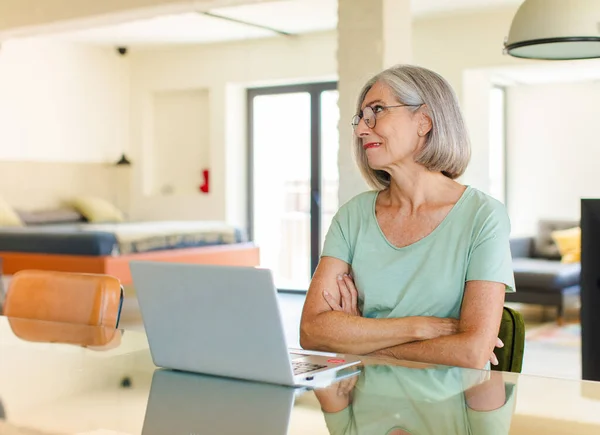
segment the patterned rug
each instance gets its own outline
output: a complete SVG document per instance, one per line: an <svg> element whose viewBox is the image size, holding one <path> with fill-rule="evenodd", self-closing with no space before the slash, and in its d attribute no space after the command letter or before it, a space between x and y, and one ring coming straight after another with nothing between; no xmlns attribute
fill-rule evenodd
<svg viewBox="0 0 600 435"><path fill-rule="evenodd" d="M526 327L526 342L541 343L558 346L579 347L581 346L581 328L580 323L572 323L562 326L557 325L555 322L528 327Z"/></svg>

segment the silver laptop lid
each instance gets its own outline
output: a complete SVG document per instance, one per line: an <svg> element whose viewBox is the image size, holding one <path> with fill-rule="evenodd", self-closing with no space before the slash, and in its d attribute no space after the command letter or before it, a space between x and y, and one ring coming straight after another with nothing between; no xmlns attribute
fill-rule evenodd
<svg viewBox="0 0 600 435"><path fill-rule="evenodd" d="M186 434L245 434L282 435L287 433L291 411L296 391L290 387L214 377L161 369L154 373L143 426L142 435Z"/></svg>
<svg viewBox="0 0 600 435"><path fill-rule="evenodd" d="M257 268L150 262L131 262L130 267L153 360L157 366L194 372L276 383L286 385L293 385L293 375L278 306L276 291L270 270Z"/></svg>

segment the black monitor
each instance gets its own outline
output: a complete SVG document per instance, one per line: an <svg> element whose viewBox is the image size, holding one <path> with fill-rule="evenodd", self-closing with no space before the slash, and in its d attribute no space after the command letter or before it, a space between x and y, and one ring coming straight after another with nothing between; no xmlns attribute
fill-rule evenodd
<svg viewBox="0 0 600 435"><path fill-rule="evenodd" d="M582 380L600 381L600 199L591 199L583 198L581 202L581 323L582 358Z"/></svg>

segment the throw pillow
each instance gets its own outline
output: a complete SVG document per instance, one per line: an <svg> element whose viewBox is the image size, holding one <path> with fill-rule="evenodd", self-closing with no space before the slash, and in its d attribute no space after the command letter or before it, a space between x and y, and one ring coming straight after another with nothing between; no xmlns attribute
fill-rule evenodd
<svg viewBox="0 0 600 435"><path fill-rule="evenodd" d="M0 226L23 226L23 223L14 209L6 202L0 197Z"/></svg>
<svg viewBox="0 0 600 435"><path fill-rule="evenodd" d="M16 210L20 218L25 225L41 225L48 224L71 223L82 222L84 219L83 215L73 208L56 208L58 209L35 210L31 211L23 210Z"/></svg>
<svg viewBox="0 0 600 435"><path fill-rule="evenodd" d="M580 262L581 254L581 231L580 227L575 227L570 229L555 231L551 233L552 238L555 242L561 255L561 261L564 263L575 263Z"/></svg>
<svg viewBox="0 0 600 435"><path fill-rule="evenodd" d="M82 196L74 199L71 205L90 222L98 223L101 222L122 222L125 220L122 212L115 206L108 201L101 198L90 196Z"/></svg>
<svg viewBox="0 0 600 435"><path fill-rule="evenodd" d="M537 235L534 239L534 257L552 260L560 260L561 256L558 247L552 238L551 233L555 231L563 230L573 228L579 225L579 221L566 220L542 219L538 223L538 228Z"/></svg>

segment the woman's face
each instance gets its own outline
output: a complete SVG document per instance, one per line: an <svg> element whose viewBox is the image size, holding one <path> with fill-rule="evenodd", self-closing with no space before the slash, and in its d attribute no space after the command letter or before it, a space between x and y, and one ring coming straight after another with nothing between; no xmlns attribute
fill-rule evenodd
<svg viewBox="0 0 600 435"><path fill-rule="evenodd" d="M361 110L370 107L375 115L375 126L371 129L362 118L355 129L355 133L362 141L363 150L366 154L370 167L376 170L385 170L397 165L405 163L414 163L415 157L425 139L424 135L430 130L422 125L424 116L418 112L412 112L413 107L392 107L386 108L386 106L394 106L402 104L395 99L391 90L386 84L377 81L367 93L361 106Z"/></svg>

